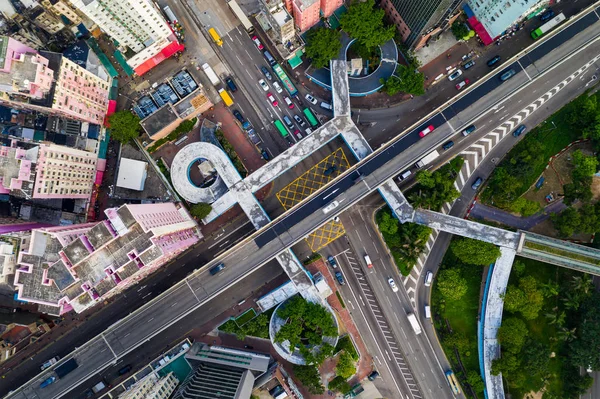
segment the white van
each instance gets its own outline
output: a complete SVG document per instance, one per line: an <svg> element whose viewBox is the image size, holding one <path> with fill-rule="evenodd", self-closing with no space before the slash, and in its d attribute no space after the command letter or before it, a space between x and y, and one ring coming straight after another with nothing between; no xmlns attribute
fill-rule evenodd
<svg viewBox="0 0 600 399"><path fill-rule="evenodd" d="M326 102L321 102L320 105L321 108L329 110L332 110L332 105Z"/></svg>
<svg viewBox="0 0 600 399"><path fill-rule="evenodd" d="M426 319L430 319L431 317L430 306L426 305L424 308L425 313L425 317Z"/></svg>
<svg viewBox="0 0 600 399"><path fill-rule="evenodd" d="M309 135L313 132L311 128L306 128L305 131L306 134Z"/></svg>
<svg viewBox="0 0 600 399"><path fill-rule="evenodd" d="M367 265L367 268L373 268L373 265L370 259L370 258L366 253L364 256L364 259Z"/></svg>
<svg viewBox="0 0 600 399"><path fill-rule="evenodd" d="M326 214L328 213L334 209L339 205L339 203L338 201L334 201L322 209L324 211L322 212Z"/></svg>
<svg viewBox="0 0 600 399"><path fill-rule="evenodd" d="M425 280L424 285L426 286L430 286L432 282L433 277L433 273L430 271L428 271L425 277Z"/></svg>
<svg viewBox="0 0 600 399"><path fill-rule="evenodd" d="M398 180L401 181L409 177L413 173L409 170L408 170L404 172L399 176Z"/></svg>

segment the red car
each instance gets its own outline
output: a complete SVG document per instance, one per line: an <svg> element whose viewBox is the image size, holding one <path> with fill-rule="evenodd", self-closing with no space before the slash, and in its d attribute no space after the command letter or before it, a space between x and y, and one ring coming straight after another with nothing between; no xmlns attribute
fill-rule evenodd
<svg viewBox="0 0 600 399"><path fill-rule="evenodd" d="M455 86L457 90L461 90L464 87L470 84L470 83L469 79L465 79L465 80L459 83Z"/></svg>
<svg viewBox="0 0 600 399"><path fill-rule="evenodd" d="M253 36L252 39L252 40L256 45L259 50L263 50L264 47L260 41L257 36Z"/></svg>
<svg viewBox="0 0 600 399"><path fill-rule="evenodd" d="M278 106L278 102L270 92L268 94L267 92L267 97L270 102L271 102L273 106Z"/></svg>
<svg viewBox="0 0 600 399"><path fill-rule="evenodd" d="M426 129L422 130L419 134L419 135L422 139L424 137L435 129L436 128L432 125L429 125Z"/></svg>

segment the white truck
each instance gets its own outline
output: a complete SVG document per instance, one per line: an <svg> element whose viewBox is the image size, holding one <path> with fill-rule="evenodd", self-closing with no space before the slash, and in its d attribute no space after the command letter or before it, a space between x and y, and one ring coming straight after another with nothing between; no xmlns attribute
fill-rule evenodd
<svg viewBox="0 0 600 399"><path fill-rule="evenodd" d="M417 162L415 163L415 167L418 168L422 168L422 167L427 165L439 157L440 154L439 154L437 150L435 150L430 153Z"/></svg>
<svg viewBox="0 0 600 399"><path fill-rule="evenodd" d="M215 86L220 83L220 81L218 77L214 71L208 63L203 63L202 68L205 73L211 82Z"/></svg>
<svg viewBox="0 0 600 399"><path fill-rule="evenodd" d="M421 333L422 331L417 319L414 313L409 313L408 312L407 317L413 329L417 335Z"/></svg>
<svg viewBox="0 0 600 399"><path fill-rule="evenodd" d="M53 358L52 358L45 362L40 366L41 371L43 371L48 368L57 363L60 359L60 358L61 357L57 356Z"/></svg>
<svg viewBox="0 0 600 399"><path fill-rule="evenodd" d="M367 265L367 268L373 268L373 266L372 261L371 261L369 256L366 253L364 256L364 259Z"/></svg>
<svg viewBox="0 0 600 399"><path fill-rule="evenodd" d="M164 12L167 17L171 23L175 23L177 22L177 18L170 8L169 6L165 6L163 9Z"/></svg>

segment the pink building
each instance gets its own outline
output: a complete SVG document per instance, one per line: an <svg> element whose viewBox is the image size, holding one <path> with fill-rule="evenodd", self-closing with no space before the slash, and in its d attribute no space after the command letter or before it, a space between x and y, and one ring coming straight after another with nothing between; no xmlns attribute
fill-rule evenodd
<svg viewBox="0 0 600 399"><path fill-rule="evenodd" d="M319 22L320 18L320 0L292 0L293 14L294 21L297 28L302 32L304 32Z"/></svg>
<svg viewBox="0 0 600 399"><path fill-rule="evenodd" d="M119 293L126 287L150 274L198 241L202 237L195 223L186 210L171 203L157 204L127 205L106 210L107 220L97 223L32 229L28 248L22 248L18 255L15 282L19 299L40 304L39 311L57 315L73 310L79 313L110 297Z"/></svg>
<svg viewBox="0 0 600 399"><path fill-rule="evenodd" d="M108 109L108 94L112 83L110 77L100 77L57 53L42 51L38 52L6 36L0 36L0 104L17 108L35 110L51 114L59 115L72 119L102 125Z"/></svg>
<svg viewBox="0 0 600 399"><path fill-rule="evenodd" d="M334 12L334 11L340 7L344 4L344 0L320 0L320 4L321 12L322 15L327 18L331 16Z"/></svg>
<svg viewBox="0 0 600 399"><path fill-rule="evenodd" d="M9 95L15 95L33 99L41 99L50 92L52 85L54 71L48 67L49 60L41 56L33 49L7 36L0 36L0 91Z"/></svg>
<svg viewBox="0 0 600 399"><path fill-rule="evenodd" d="M31 198L33 191L33 187L35 176L34 169L34 165L37 160L39 146L32 146L28 149L17 147L17 140L11 140L11 146L4 146L0 147L0 194L10 194L18 197Z"/></svg>

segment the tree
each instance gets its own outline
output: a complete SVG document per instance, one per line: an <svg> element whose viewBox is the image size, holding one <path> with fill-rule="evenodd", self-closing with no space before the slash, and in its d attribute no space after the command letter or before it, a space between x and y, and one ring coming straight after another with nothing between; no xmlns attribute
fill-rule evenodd
<svg viewBox="0 0 600 399"><path fill-rule="evenodd" d="M583 154L581 150L575 150L572 155L575 168L573 172L573 177L593 176L596 172L598 164L598 159L594 156L587 156Z"/></svg>
<svg viewBox="0 0 600 399"><path fill-rule="evenodd" d="M335 30L322 27L311 31L307 37L306 54L312 61L313 66L318 69L328 66L331 59L337 59L341 46L341 33Z"/></svg>
<svg viewBox="0 0 600 399"><path fill-rule="evenodd" d="M510 374L519 369L520 364L520 360L513 353L507 352L503 352L501 358L495 359L492 362L492 366L491 371L492 375L497 375L501 373L506 374Z"/></svg>
<svg viewBox="0 0 600 399"><path fill-rule="evenodd" d="M141 131L140 124L140 119L138 116L127 110L124 110L116 112L109 117L109 122L111 134L111 138L115 139L123 144L126 144L138 137Z"/></svg>
<svg viewBox="0 0 600 399"><path fill-rule="evenodd" d="M424 85L424 75L414 68L403 66L405 65L398 65L395 73L396 74L387 79L380 78L380 83L384 85L383 91L390 96L399 93L397 92L402 92L418 96L425 94Z"/></svg>
<svg viewBox="0 0 600 399"><path fill-rule="evenodd" d="M463 238L461 239L453 240L450 246L450 248L455 256L465 263L479 265L489 265L495 262L501 253L499 248L493 244L468 238Z"/></svg>
<svg viewBox="0 0 600 399"><path fill-rule="evenodd" d="M532 339L528 339L522 350L523 369L526 369L532 375L536 375L545 376L549 370L549 364L551 357L551 349L547 346L538 341Z"/></svg>
<svg viewBox="0 0 600 399"><path fill-rule="evenodd" d="M564 325L566 318L566 314L564 311L558 312L558 308L555 308L553 313L546 313L545 316L548 321L549 324L554 324L560 327Z"/></svg>
<svg viewBox="0 0 600 399"><path fill-rule="evenodd" d="M468 289L467 281L461 275L459 269L444 269L439 274L437 280L437 285L440 292L447 300L458 300L464 296Z"/></svg>
<svg viewBox="0 0 600 399"><path fill-rule="evenodd" d="M476 393L479 393L484 391L485 386L480 374L473 370L469 370L467 374L467 382Z"/></svg>
<svg viewBox="0 0 600 399"><path fill-rule="evenodd" d="M585 299L581 306L581 321L578 326L578 337L569 344L569 349L570 359L572 364L586 368L590 367L594 370L600 370L600 356L597 355L600 353L600 293L593 291L589 297Z"/></svg>
<svg viewBox="0 0 600 399"><path fill-rule="evenodd" d="M385 211L378 214L379 218L378 222L378 226L381 232L388 234L393 235L397 233L399 228L399 221L389 211Z"/></svg>
<svg viewBox="0 0 600 399"><path fill-rule="evenodd" d="M345 379L340 376L336 376L335 378L330 381L328 385L328 389L332 391L337 391L344 395L348 394L351 390L351 386L349 384Z"/></svg>
<svg viewBox="0 0 600 399"><path fill-rule="evenodd" d="M416 174L416 179L418 183L424 187L429 188L434 188L436 183L436 182L431 171L427 170L419 170Z"/></svg>
<svg viewBox="0 0 600 399"><path fill-rule="evenodd" d="M502 347L503 353L508 352L515 354L519 353L528 335L528 330L526 324L520 319L515 317L511 317L504 320L498 330L497 338Z"/></svg>
<svg viewBox="0 0 600 399"><path fill-rule="evenodd" d="M336 371L337 375L345 379L347 379L354 375L356 371L355 363L350 354L344 351L343 351L339 357L338 362L336 366Z"/></svg>
<svg viewBox="0 0 600 399"><path fill-rule="evenodd" d="M464 38L468 36L470 29L466 26L464 22L457 20L452 24L451 28L452 32L457 40L465 40Z"/></svg>
<svg viewBox="0 0 600 399"><path fill-rule="evenodd" d="M520 214L524 217L532 216L533 215L541 210L541 206L537 201L528 200L523 197L520 197L514 201L510 207L510 211L516 212Z"/></svg>
<svg viewBox="0 0 600 399"><path fill-rule="evenodd" d="M467 356L470 350L474 348L473 344L465 334L454 331L444 339L445 344L456 349L460 353L458 354Z"/></svg>
<svg viewBox="0 0 600 399"><path fill-rule="evenodd" d="M568 398L571 399L579 398L586 393L588 389L592 386L593 382L593 378L587 373L580 375L578 367L566 367L563 374L564 382L564 389L567 394L568 392Z"/></svg>
<svg viewBox="0 0 600 399"><path fill-rule="evenodd" d="M325 390L322 384L321 378L318 369L314 366L306 366L294 365L293 370L294 374L299 381L303 385L308 389L311 394L318 395L323 394Z"/></svg>
<svg viewBox="0 0 600 399"><path fill-rule="evenodd" d="M560 213L551 215L551 219L560 236L563 237L568 237L574 234L579 228L581 224L580 214L575 208L569 207Z"/></svg>
<svg viewBox="0 0 600 399"><path fill-rule="evenodd" d="M349 6L348 12L340 17L340 24L342 28L350 37L354 38L363 46L369 49L382 44L393 38L395 34L395 26L384 26L385 11L380 8L374 8L375 4L375 0L367 0L364 2L355 1Z"/></svg>
<svg viewBox="0 0 600 399"><path fill-rule="evenodd" d="M203 219L207 216L209 215L212 210L212 206L210 204L206 203L200 203L192 205L190 211L191 215L199 219Z"/></svg>

